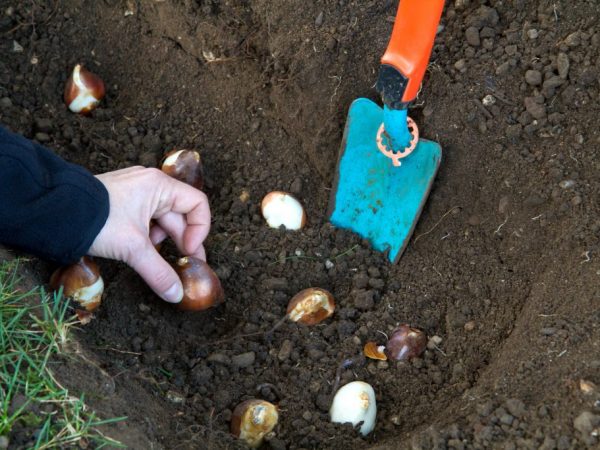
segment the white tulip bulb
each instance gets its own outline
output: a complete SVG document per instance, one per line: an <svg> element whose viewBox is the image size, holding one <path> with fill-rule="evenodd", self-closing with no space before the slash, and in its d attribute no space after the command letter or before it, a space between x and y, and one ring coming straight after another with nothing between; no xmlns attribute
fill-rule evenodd
<svg viewBox="0 0 600 450"><path fill-rule="evenodd" d="M375 426L377 408L374 389L368 383L360 381L354 381L345 385L336 392L330 410L331 421L335 423L350 423L355 426L362 422L360 428L360 432L364 437L371 432Z"/></svg>
<svg viewBox="0 0 600 450"><path fill-rule="evenodd" d="M297 230L303 227L306 221L306 215L304 209L298 200L291 195L284 192L276 191L268 194L264 197L261 207L262 213L269 226L273 228L278 228L282 225L289 230Z"/></svg>

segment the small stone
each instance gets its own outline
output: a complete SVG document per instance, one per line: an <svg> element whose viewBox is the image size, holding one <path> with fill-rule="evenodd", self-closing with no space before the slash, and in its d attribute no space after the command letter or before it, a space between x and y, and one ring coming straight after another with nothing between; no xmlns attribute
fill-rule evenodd
<svg viewBox="0 0 600 450"><path fill-rule="evenodd" d="M546 90L550 90L560 86L564 84L565 80L558 76L554 76L549 78L543 82L543 89Z"/></svg>
<svg viewBox="0 0 600 450"><path fill-rule="evenodd" d="M0 436L0 449L3 450L7 449L9 445L10 441L9 440L6 436Z"/></svg>
<svg viewBox="0 0 600 450"><path fill-rule="evenodd" d="M127 128L127 132L130 137L134 137L138 135L138 130L137 128L132 126Z"/></svg>
<svg viewBox="0 0 600 450"><path fill-rule="evenodd" d="M454 65L454 68L460 72L462 73L466 71L466 61L465 59L461 59L457 61L456 61Z"/></svg>
<svg viewBox="0 0 600 450"><path fill-rule="evenodd" d="M443 340L440 336L435 335L428 339L427 347L429 350L433 350L437 348L441 344Z"/></svg>
<svg viewBox="0 0 600 450"><path fill-rule="evenodd" d="M263 287L267 290L284 291L288 288L289 284L287 278L268 278L263 281Z"/></svg>
<svg viewBox="0 0 600 450"><path fill-rule="evenodd" d="M559 183L559 186L563 189L568 189L573 188L576 184L577 183L573 180L569 179L568 180L564 180Z"/></svg>
<svg viewBox="0 0 600 450"><path fill-rule="evenodd" d="M256 357L255 352L251 351L250 352L246 352L232 357L232 361L233 365L239 368L244 368L249 367L253 365Z"/></svg>
<svg viewBox="0 0 600 450"><path fill-rule="evenodd" d="M468 218L467 223L472 226L477 226L481 224L481 218L477 215L472 215Z"/></svg>
<svg viewBox="0 0 600 450"><path fill-rule="evenodd" d="M4 97L0 99L0 108L2 109L6 109L11 107L12 106L12 102L10 98L6 97Z"/></svg>
<svg viewBox="0 0 600 450"><path fill-rule="evenodd" d="M325 268L328 270L334 267L336 265L333 262L328 259L327 259L324 264Z"/></svg>
<svg viewBox="0 0 600 450"><path fill-rule="evenodd" d="M570 47L576 47L580 45L581 43L581 37L579 32L573 32L566 37L564 41L565 44Z"/></svg>
<svg viewBox="0 0 600 450"><path fill-rule="evenodd" d="M600 425L600 416L587 411L583 411L578 417L574 419L573 424L574 428L585 436L589 436L596 426Z"/></svg>
<svg viewBox="0 0 600 450"><path fill-rule="evenodd" d="M36 140L41 143L49 142L51 140L49 135L46 133L41 132L37 132L34 137L35 139Z"/></svg>
<svg viewBox="0 0 600 450"><path fill-rule="evenodd" d="M465 37L468 44L474 47L476 47L480 46L481 42L480 40L479 31L477 27L471 26L466 29L465 33Z"/></svg>
<svg viewBox="0 0 600 450"><path fill-rule="evenodd" d="M231 363L231 359L226 355L222 353L211 353L207 358L207 362L217 363L225 365L229 365Z"/></svg>
<svg viewBox="0 0 600 450"><path fill-rule="evenodd" d="M13 42L12 51L15 53L19 53L23 52L24 48L15 40L13 40Z"/></svg>
<svg viewBox="0 0 600 450"><path fill-rule="evenodd" d="M507 61L498 66L495 73L499 76L502 76L506 74L510 71L511 66L509 62Z"/></svg>
<svg viewBox="0 0 600 450"><path fill-rule="evenodd" d="M502 414L500 418L500 422L507 425L511 425L513 423L514 419L514 418L511 414L505 413L506 414Z"/></svg>
<svg viewBox="0 0 600 450"><path fill-rule="evenodd" d="M568 75L570 66L570 63L569 58L567 54L562 52L558 54L556 61L558 74L562 79L566 79Z"/></svg>
<svg viewBox="0 0 600 450"><path fill-rule="evenodd" d="M545 201L542 197L538 196L540 195L532 194L524 201L524 205L530 207L536 207L542 205Z"/></svg>
<svg viewBox="0 0 600 450"><path fill-rule="evenodd" d="M291 340L287 339L285 340L284 340L280 349L277 355L277 357L280 361L284 361L288 359L293 349L293 344Z"/></svg>
<svg viewBox="0 0 600 450"><path fill-rule="evenodd" d="M527 35L529 39L533 40L538 38L539 34L538 30L536 29L530 29L527 31Z"/></svg>
<svg viewBox="0 0 600 450"><path fill-rule="evenodd" d="M181 394L175 391L167 391L166 396L167 400L168 400L173 403L178 404L183 404L185 401L185 397Z"/></svg>
<svg viewBox="0 0 600 450"><path fill-rule="evenodd" d="M53 125L51 120L47 118L34 118L34 123L36 130L40 132L47 133L51 132L53 128Z"/></svg>
<svg viewBox="0 0 600 450"><path fill-rule="evenodd" d="M315 20L315 25L316 27L320 27L323 23L324 19L324 13L322 10L317 16Z"/></svg>
<svg viewBox="0 0 600 450"><path fill-rule="evenodd" d="M379 360L381 361L377 361L376 365L378 370L386 370L389 368L389 364L387 361Z"/></svg>
<svg viewBox="0 0 600 450"><path fill-rule="evenodd" d="M292 182L290 186L290 192L294 194L300 194L302 191L303 183L301 178L300 177L296 177Z"/></svg>
<svg viewBox="0 0 600 450"><path fill-rule="evenodd" d="M474 330L476 326L476 322L474 321L469 321L465 323L464 328L465 331L469 332Z"/></svg>
<svg viewBox="0 0 600 450"><path fill-rule="evenodd" d="M511 44L513 45L507 45L504 50L507 55L512 56L516 54L518 49L517 45Z"/></svg>
<svg viewBox="0 0 600 450"><path fill-rule="evenodd" d="M147 304L141 303L139 305L138 303L138 308L142 313L146 313L150 312L151 308Z"/></svg>
<svg viewBox="0 0 600 450"><path fill-rule="evenodd" d="M509 412L509 413L518 418L522 417L525 413L526 410L524 402L519 399L512 398L506 401L505 405Z"/></svg>
<svg viewBox="0 0 600 450"><path fill-rule="evenodd" d="M538 101L536 97L526 97L524 101L525 107L528 112L535 118L538 119L544 118L546 115L546 106Z"/></svg>
<svg viewBox="0 0 600 450"><path fill-rule="evenodd" d="M490 106L496 103L496 99L493 95L489 94L482 99L482 104L485 106Z"/></svg>
<svg viewBox="0 0 600 450"><path fill-rule="evenodd" d="M525 80L529 85L534 86L540 85L542 82L542 74L540 71L536 70L527 70L525 74Z"/></svg>
<svg viewBox="0 0 600 450"><path fill-rule="evenodd" d="M507 212L509 205L510 201L508 196L504 196L499 200L498 212L503 215Z"/></svg>

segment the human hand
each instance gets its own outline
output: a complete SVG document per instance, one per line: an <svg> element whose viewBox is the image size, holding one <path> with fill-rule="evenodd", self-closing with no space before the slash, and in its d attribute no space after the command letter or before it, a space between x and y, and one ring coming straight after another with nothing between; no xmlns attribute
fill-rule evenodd
<svg viewBox="0 0 600 450"><path fill-rule="evenodd" d="M108 191L110 200L110 209L108 219L88 251L90 255L123 261L133 268L160 297L169 302L176 303L182 301L183 289L180 279L173 268L160 255L154 246L170 236L183 254L206 259L203 243L210 229L210 211L206 194L186 184L172 178L157 169L137 166L97 175ZM154 219L156 223L150 228L150 219Z"/></svg>

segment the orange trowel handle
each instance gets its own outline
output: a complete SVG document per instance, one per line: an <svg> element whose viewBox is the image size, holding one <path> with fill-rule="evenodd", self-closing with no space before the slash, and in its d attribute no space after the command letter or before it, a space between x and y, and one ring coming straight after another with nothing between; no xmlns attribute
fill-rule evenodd
<svg viewBox="0 0 600 450"><path fill-rule="evenodd" d="M428 63L444 4L444 0L400 0L391 38L386 51L382 58L382 67L378 84L378 89L382 94L386 103L390 107L397 109L404 107L416 97ZM382 72L389 70L396 69L403 77L401 89L396 86L389 86L388 89L380 84L386 85L386 80L381 80ZM385 93L395 97L386 102ZM388 84L395 81L387 80Z"/></svg>

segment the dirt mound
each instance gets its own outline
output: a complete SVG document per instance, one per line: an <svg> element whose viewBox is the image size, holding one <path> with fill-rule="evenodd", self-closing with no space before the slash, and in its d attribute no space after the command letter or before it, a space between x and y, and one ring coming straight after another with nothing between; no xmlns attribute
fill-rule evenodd
<svg viewBox="0 0 600 450"><path fill-rule="evenodd" d="M330 227L325 216L346 112L351 101L361 95L375 99L376 70L392 29L396 1L143 1L70 1L49 4L0 1L0 123L52 148L63 157L98 172L139 164L154 167L164 152L174 148L196 148L203 152L214 223L207 244L209 261L222 279L228 302L214 310L199 314L181 313L160 302L130 269L109 261L100 261L108 288L98 318L79 332L82 349L95 366L66 361L57 370L66 384L91 393L90 402L102 415L130 417L113 431L133 448L238 448L228 431L232 408L248 397L259 397L279 404L282 419L267 447L348 449L371 448L581 448L597 444L600 394L580 392L580 379L600 384L598 348L600 340L598 177L600 43L595 2L456 0L447 4L422 91L411 111L424 136L441 142L444 154L442 166L414 236L399 265L391 266L356 235ZM349 427L330 424L327 413L337 372L343 381L367 380L377 392L378 420L374 433L363 439ZM339 372L341 362L359 354L366 340L379 340L399 323L410 323L441 339L441 344L409 363L359 361ZM270 338L230 339L235 335L269 330L284 314L290 296L309 286L323 287L335 294L339 309L331 320L310 328L287 323ZM60 96L70 69L80 61L107 81L107 101L90 117L77 117L65 109ZM301 232L285 233L267 228L258 210L263 195L272 190L291 190L307 208L309 225ZM168 259L178 257L173 247L162 250ZM35 266L44 277L51 269L40 263Z"/></svg>

